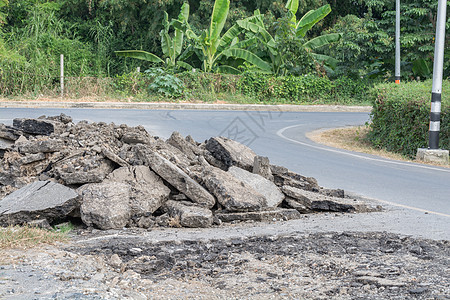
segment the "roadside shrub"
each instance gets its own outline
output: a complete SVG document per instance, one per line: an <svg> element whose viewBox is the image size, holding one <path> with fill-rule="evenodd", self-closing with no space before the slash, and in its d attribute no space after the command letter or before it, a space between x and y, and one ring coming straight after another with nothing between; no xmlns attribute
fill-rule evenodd
<svg viewBox="0 0 450 300"><path fill-rule="evenodd" d="M146 76L153 82L148 86L148 90L150 94L161 94L165 96L174 98L179 97L182 95L184 89L184 85L182 81L173 75L166 73L160 68L156 68L154 69L150 69L145 71Z"/></svg>
<svg viewBox="0 0 450 300"><path fill-rule="evenodd" d="M400 153L411 158L415 157L418 148L426 148L428 145L428 133L432 84L432 80L422 82L409 82L398 85L392 83L376 85L371 91L370 95L373 105L370 128L367 138L373 145L380 148L384 148L389 151ZM445 91L450 91L450 81L446 80L443 84L440 137L440 148L445 149L450 149L450 95Z"/></svg>
<svg viewBox="0 0 450 300"><path fill-rule="evenodd" d="M361 104L367 102L367 95L370 85L368 81L362 79L356 80L346 77L342 77L334 81L326 77L319 77L314 75L292 76L286 76L276 77L266 74L251 72L245 72L241 77L238 86L241 92L245 95L256 98L264 102L270 102L276 100L289 103L309 103L332 104Z"/></svg>

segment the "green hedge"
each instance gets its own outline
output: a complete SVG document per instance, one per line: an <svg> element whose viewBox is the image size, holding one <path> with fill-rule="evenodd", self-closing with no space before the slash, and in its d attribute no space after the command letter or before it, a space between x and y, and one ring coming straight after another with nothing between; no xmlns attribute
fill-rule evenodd
<svg viewBox="0 0 450 300"><path fill-rule="evenodd" d="M342 77L333 81L326 77L319 77L314 75L292 76L275 77L270 75L252 72L246 72L241 77L238 86L243 94L248 96L257 98L261 101L268 102L275 100L290 103L348 104L360 104L367 103L367 98L370 84L366 79L355 80L346 77Z"/></svg>
<svg viewBox="0 0 450 300"><path fill-rule="evenodd" d="M433 81L429 80L424 82L410 82L397 85L393 83L376 85L371 91L370 96L373 103L373 109L371 115L371 120L370 129L368 136L373 145L390 151L397 152L409 157L415 157L418 148L426 148L428 145L428 135L432 82ZM450 81L446 80L443 85L441 116L440 141L439 145L441 149L450 149Z"/></svg>

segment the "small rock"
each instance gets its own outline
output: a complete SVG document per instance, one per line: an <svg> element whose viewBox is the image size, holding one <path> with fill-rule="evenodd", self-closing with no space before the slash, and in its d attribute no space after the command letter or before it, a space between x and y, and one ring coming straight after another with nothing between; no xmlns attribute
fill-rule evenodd
<svg viewBox="0 0 450 300"><path fill-rule="evenodd" d="M205 228L211 226L213 222L213 215L211 210L202 207L196 206L185 201L181 202L170 200L165 203L165 208L169 214L173 218L178 217L181 226L186 227L194 228L201 227Z"/></svg>
<svg viewBox="0 0 450 300"><path fill-rule="evenodd" d="M202 178L208 190L216 196L219 203L224 206L227 210L236 212L239 211L258 211L267 206L267 201L265 197L250 186L237 179L229 173L217 168L209 167L202 173Z"/></svg>
<svg viewBox="0 0 450 300"><path fill-rule="evenodd" d="M260 175L268 180L272 181L275 179L274 178L271 171L269 158L267 157L259 156L255 156L253 166L252 173Z"/></svg>
<svg viewBox="0 0 450 300"><path fill-rule="evenodd" d="M118 269L122 267L121 266L123 262L121 258L117 254L113 254L110 258L109 260L109 264L113 267Z"/></svg>
<svg viewBox="0 0 450 300"><path fill-rule="evenodd" d="M256 156L255 152L248 147L236 141L223 137L215 137L209 139L206 144L206 149L217 159L223 162L228 168L234 165L244 169L251 172L253 168L254 160L255 156Z"/></svg>

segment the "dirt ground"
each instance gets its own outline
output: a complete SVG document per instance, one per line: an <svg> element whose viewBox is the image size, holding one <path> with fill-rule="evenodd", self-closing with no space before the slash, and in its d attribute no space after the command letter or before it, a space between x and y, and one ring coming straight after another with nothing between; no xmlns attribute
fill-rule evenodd
<svg viewBox="0 0 450 300"><path fill-rule="evenodd" d="M382 232L363 233L351 232L326 232L310 234L303 233L220 238L220 227L217 231L217 239L177 239L176 233L162 241L141 238L143 231L118 231L106 238L105 233L98 231L79 231L73 235L70 243L25 250L4 250L0 252L0 299L265 299L450 299L450 241L439 241L415 238Z"/></svg>

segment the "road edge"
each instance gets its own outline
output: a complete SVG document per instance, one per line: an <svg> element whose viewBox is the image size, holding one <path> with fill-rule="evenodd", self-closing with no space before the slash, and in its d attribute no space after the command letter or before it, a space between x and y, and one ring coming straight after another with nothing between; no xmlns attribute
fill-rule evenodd
<svg viewBox="0 0 450 300"><path fill-rule="evenodd" d="M295 112L371 112L372 106L355 106L333 105L276 105L254 104L222 104L200 103L135 103L113 102L76 102L70 101L66 102L52 101L0 101L0 108L54 108L109 109L138 109L161 110L208 110L247 111L272 111Z"/></svg>

